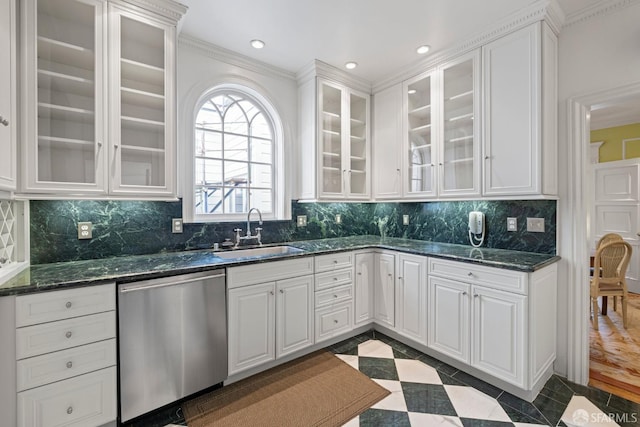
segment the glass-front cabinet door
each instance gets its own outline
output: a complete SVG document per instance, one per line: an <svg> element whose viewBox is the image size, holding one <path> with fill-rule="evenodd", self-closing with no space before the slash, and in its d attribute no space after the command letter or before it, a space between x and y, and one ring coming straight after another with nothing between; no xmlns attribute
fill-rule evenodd
<svg viewBox="0 0 640 427"><path fill-rule="evenodd" d="M318 115L318 193L320 198L329 199L358 198L368 198L370 193L369 174L370 163L369 114L369 95L355 91L336 83L318 79L319 110Z"/></svg>
<svg viewBox="0 0 640 427"><path fill-rule="evenodd" d="M478 139L479 107L478 99L479 87L479 76L478 72L479 52L475 51L471 55L467 55L441 67L441 141L439 157L439 196L480 195L480 148Z"/></svg>
<svg viewBox="0 0 640 427"><path fill-rule="evenodd" d="M433 76L430 72L406 81L403 85L404 106L406 104L406 113L404 126L406 142L405 149L405 172L404 195L408 197L435 197L435 142L433 136L434 115L433 110Z"/></svg>
<svg viewBox="0 0 640 427"><path fill-rule="evenodd" d="M174 154L172 145L174 122L169 106L173 105L174 89L172 71L173 44L166 41L173 39L174 27L154 20L142 18L110 4L110 84L111 92L110 103L112 154L111 174L112 180L111 193L138 193L171 194L173 181L167 177L172 173Z"/></svg>
<svg viewBox="0 0 640 427"><path fill-rule="evenodd" d="M23 185L26 190L46 192L68 189L91 193L100 193L106 190L103 173L106 162L106 145L105 130L106 114L104 92L104 36L106 32L106 2L95 0L29 0L24 2L22 11L24 31L28 36L23 39L25 65L23 72L23 108L26 124L24 128L24 176Z"/></svg>

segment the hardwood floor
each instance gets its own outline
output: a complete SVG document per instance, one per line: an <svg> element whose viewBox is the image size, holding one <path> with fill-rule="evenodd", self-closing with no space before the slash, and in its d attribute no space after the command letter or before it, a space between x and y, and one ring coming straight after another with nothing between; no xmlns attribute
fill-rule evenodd
<svg viewBox="0 0 640 427"><path fill-rule="evenodd" d="M590 385L636 402L640 403L640 294L630 294L628 306L628 328L624 329L622 325L622 309L618 300L618 311L613 311L613 298L609 298L608 305L608 313L605 317L598 312L599 332L590 327Z"/></svg>

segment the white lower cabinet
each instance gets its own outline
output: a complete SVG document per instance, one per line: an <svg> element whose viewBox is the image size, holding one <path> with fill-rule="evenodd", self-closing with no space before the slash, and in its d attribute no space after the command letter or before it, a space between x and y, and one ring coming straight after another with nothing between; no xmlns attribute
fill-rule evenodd
<svg viewBox="0 0 640 427"><path fill-rule="evenodd" d="M301 277L276 282L277 297L276 302L276 359L314 344L313 318L314 306L313 276L308 276Z"/></svg>
<svg viewBox="0 0 640 427"><path fill-rule="evenodd" d="M429 294L428 346L433 349L465 363L469 363L470 341L469 335L470 323L470 308L469 299L470 285L442 278L430 276L428 280Z"/></svg>
<svg viewBox="0 0 640 427"><path fill-rule="evenodd" d="M332 254L315 256L315 342L318 343L353 330L354 320L353 275L354 267L354 255L351 251Z"/></svg>
<svg viewBox="0 0 640 427"><path fill-rule="evenodd" d="M80 427L101 426L115 421L117 416L116 340L115 291L114 283L52 292L21 296L16 298L16 331L17 427L75 426Z"/></svg>
<svg viewBox="0 0 640 427"><path fill-rule="evenodd" d="M395 292L395 330L400 334L412 339L417 342L423 344L427 344L427 257L405 254L397 254L397 276Z"/></svg>
<svg viewBox="0 0 640 427"><path fill-rule="evenodd" d="M355 289L354 294L354 322L356 326L369 323L373 319L374 305L374 291L373 287L374 279L374 252L367 252L365 253L356 253L355 258L355 279L354 283Z"/></svg>
<svg viewBox="0 0 640 427"><path fill-rule="evenodd" d="M395 325L395 267L395 253L384 252L382 253L375 253L374 258L374 318L376 323L393 328Z"/></svg>

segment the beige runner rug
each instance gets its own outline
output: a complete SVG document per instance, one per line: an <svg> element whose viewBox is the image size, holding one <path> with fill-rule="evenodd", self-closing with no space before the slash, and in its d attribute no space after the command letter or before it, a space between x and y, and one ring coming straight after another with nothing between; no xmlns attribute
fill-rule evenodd
<svg viewBox="0 0 640 427"><path fill-rule="evenodd" d="M189 427L296 426L340 426L361 413L391 393L326 350L321 350L232 384L184 403L182 408Z"/></svg>

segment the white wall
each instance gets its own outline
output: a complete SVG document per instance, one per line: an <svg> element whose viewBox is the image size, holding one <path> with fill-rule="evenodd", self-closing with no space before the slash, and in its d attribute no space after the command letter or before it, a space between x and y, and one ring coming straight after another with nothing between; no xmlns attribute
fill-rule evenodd
<svg viewBox="0 0 640 427"><path fill-rule="evenodd" d="M184 169L183 164L185 160L183 155L185 144L192 144L194 112L196 104L203 93L215 86L225 83L241 84L255 90L264 96L278 112L282 121L285 150L286 181L290 183L294 181L291 177L291 165L296 157L297 113L297 83L293 74L231 53L196 40L181 36L178 43L177 61L178 149L178 180L179 196L183 193L181 178ZM289 190L287 196L293 193Z"/></svg>
<svg viewBox="0 0 640 427"><path fill-rule="evenodd" d="M567 314L568 308L567 285L567 268L575 264L581 260L571 259L572 237L570 227L572 220L568 197L569 189L574 177L568 175L570 169L566 167L572 159L568 158L568 137L567 100L573 97L578 97L640 81L640 3L636 2L628 6L564 27L559 36L559 163L560 197L558 213L558 225L559 255L563 258L559 267L558 326L558 356L554 370L565 376L568 370L568 347Z"/></svg>

